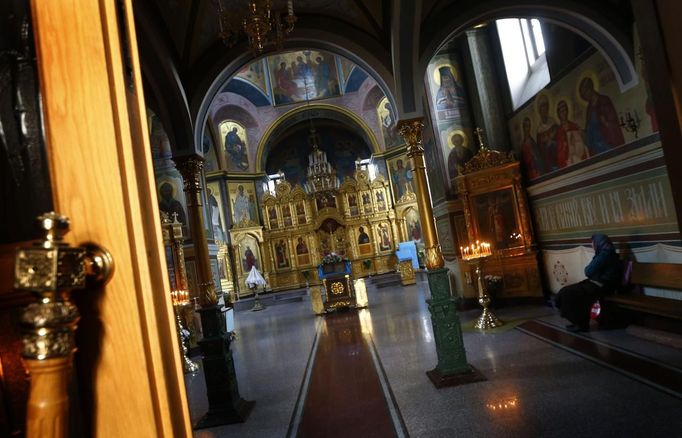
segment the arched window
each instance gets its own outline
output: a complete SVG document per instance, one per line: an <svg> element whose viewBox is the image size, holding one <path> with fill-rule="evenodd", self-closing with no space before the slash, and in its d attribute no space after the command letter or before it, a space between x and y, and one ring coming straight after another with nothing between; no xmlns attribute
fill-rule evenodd
<svg viewBox="0 0 682 438"><path fill-rule="evenodd" d="M511 96L514 109L518 108L536 94L550 82L550 76L546 56L541 24L538 19L513 18L497 20L496 24L499 37Z"/></svg>

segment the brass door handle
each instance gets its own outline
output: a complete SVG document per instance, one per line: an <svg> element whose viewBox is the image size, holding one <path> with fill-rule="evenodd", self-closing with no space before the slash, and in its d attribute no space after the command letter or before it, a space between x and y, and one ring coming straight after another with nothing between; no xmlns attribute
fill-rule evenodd
<svg viewBox="0 0 682 438"><path fill-rule="evenodd" d="M78 310L70 301L70 292L95 283L104 284L111 278L114 269L113 258L108 251L94 244L88 243L79 247L72 247L63 241L63 237L69 230L69 218L50 211L37 218L45 238L29 247L16 249L14 289L32 292L39 299L26 307L20 321L23 334L23 352L24 362L31 376L31 383L27 411L26 436L30 438L47 436L58 437L68 437L68 393L67 388L75 346L74 335L80 316Z"/></svg>

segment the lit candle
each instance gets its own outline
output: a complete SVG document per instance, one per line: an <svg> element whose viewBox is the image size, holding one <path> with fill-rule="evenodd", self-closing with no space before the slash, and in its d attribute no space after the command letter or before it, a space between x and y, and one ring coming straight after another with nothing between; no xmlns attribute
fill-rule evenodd
<svg viewBox="0 0 682 438"><path fill-rule="evenodd" d="M293 0L288 0L287 7L288 5L288 14L289 16L293 16Z"/></svg>

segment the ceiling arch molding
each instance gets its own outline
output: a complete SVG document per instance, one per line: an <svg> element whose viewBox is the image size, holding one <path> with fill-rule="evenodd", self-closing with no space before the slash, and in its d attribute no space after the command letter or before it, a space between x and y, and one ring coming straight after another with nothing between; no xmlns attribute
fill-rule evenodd
<svg viewBox="0 0 682 438"><path fill-rule="evenodd" d="M168 37L161 31L153 14L145 5L140 5L135 12L135 18L138 37L138 46L140 58L145 61L140 63L145 87L146 96L152 95L152 100L155 104L154 110L165 128L168 135L173 156L176 157L201 154L197 149L202 143L200 138L196 141L186 93L173 57L167 48L171 47L167 41Z"/></svg>
<svg viewBox="0 0 682 438"><path fill-rule="evenodd" d="M471 4L464 8L460 3L439 10L429 22L422 25L424 29L421 54L419 61L419 69L424 75L429 62L450 39L476 25L489 20L517 17L540 18L571 30L587 40L600 51L614 72L621 90L624 91L636 85L639 80L632 60L633 46L631 37L606 18L594 7L572 1L539 1L527 0L521 3L516 0L489 0ZM458 13L452 13L454 7Z"/></svg>
<svg viewBox="0 0 682 438"><path fill-rule="evenodd" d="M256 155L256 173L260 173L265 172L267 157L272 147L275 143L288 129L301 122L309 119L310 117L331 119L340 122L362 137L370 147L372 153L379 153L381 149L373 132L365 122L353 112L343 107L321 103L315 103L309 105L298 107L284 114L275 121L266 131L259 142Z"/></svg>
<svg viewBox="0 0 682 438"><path fill-rule="evenodd" d="M345 57L365 70L379 85L395 109L396 101L394 94L394 82L390 67L390 57L382 46L372 44L362 45L357 39L349 38L321 29L300 29L295 37L285 43L285 50L294 50L313 49L324 50ZM209 114L212 103L226 82L243 67L256 60L245 45L238 45L228 50L223 45L221 51L223 55L216 64L224 66L218 71L207 71L201 84L197 86L190 103L197 129L194 134L196 140L201 138L205 121Z"/></svg>
<svg viewBox="0 0 682 438"><path fill-rule="evenodd" d="M251 113L250 111L234 104L230 103L220 107L213 115L212 118L216 126L226 120L232 120L239 123L248 129L257 127L258 123Z"/></svg>

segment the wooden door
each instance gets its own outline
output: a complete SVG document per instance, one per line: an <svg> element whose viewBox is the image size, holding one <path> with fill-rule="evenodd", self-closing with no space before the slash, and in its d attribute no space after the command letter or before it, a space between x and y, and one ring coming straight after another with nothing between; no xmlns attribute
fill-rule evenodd
<svg viewBox="0 0 682 438"><path fill-rule="evenodd" d="M85 436L118 437L179 437L191 435L183 376L169 295L169 282L165 274L162 242L137 50L131 1L32 0L31 4L45 121L45 135L55 211L71 218L71 232L65 237L73 245L89 241L98 243L112 253L116 264L113 278L103 289L80 292L77 301L83 304L76 362Z"/></svg>

